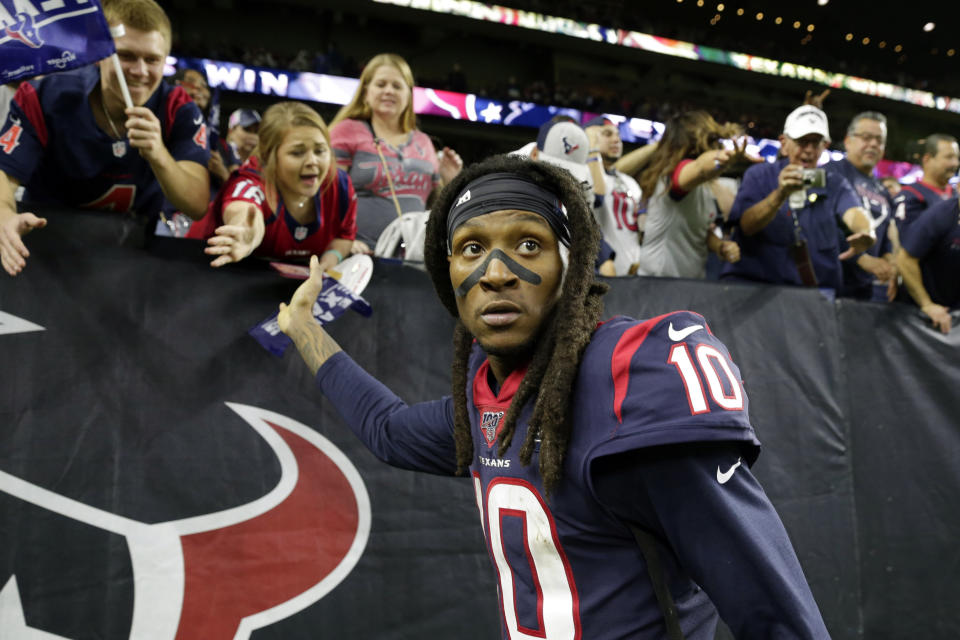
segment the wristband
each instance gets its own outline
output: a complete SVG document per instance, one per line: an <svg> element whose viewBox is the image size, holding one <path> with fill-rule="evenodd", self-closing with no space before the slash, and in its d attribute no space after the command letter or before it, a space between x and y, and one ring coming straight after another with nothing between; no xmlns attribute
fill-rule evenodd
<svg viewBox="0 0 960 640"><path fill-rule="evenodd" d="M332 253L336 255L338 264L344 260L343 256L338 250L334 249L329 249L324 252L324 256L328 253Z"/></svg>

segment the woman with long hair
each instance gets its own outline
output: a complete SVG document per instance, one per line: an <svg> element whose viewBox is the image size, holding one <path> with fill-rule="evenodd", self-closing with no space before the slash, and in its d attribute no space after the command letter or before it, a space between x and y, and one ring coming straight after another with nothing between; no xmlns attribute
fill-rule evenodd
<svg viewBox="0 0 960 640"><path fill-rule="evenodd" d="M324 270L338 264L350 251L356 232L356 202L349 176L336 168L332 155L329 131L320 115L305 103L290 101L274 104L265 111L259 129L259 142L247 161L231 175L211 204L206 217L191 228L188 237L207 239L206 253L215 257L210 264L215 267L238 261L251 254L281 259L306 259L317 254Z"/></svg>
<svg viewBox="0 0 960 640"><path fill-rule="evenodd" d="M409 66L403 58L395 54L385 53L373 57L362 71L358 87L351 101L339 110L331 125L332 142L338 166L349 173L357 191L357 238L372 247L388 224L404 212L426 210L428 198L433 191L453 178L464 165L459 155L445 146L438 154L429 136L417 129L413 105L414 80Z"/></svg>
<svg viewBox="0 0 960 640"><path fill-rule="evenodd" d="M734 123L718 124L708 112L698 110L675 115L667 121L665 131L645 170L640 177L639 184L647 202L647 215L637 274L672 277L704 278L709 249L727 262L739 261L739 246L715 234L716 201L724 214L729 211L734 195L716 183L715 179L727 168L743 158L745 142L736 141L742 134L741 128ZM732 148L724 148L723 139L734 140Z"/></svg>

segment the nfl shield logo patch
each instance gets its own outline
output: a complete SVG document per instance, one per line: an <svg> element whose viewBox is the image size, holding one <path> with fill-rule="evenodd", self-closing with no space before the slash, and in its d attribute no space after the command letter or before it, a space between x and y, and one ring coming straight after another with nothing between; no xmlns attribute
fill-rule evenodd
<svg viewBox="0 0 960 640"><path fill-rule="evenodd" d="M121 140L113 142L112 147L113 155L118 158L125 157L127 150L127 146L126 141Z"/></svg>
<svg viewBox="0 0 960 640"><path fill-rule="evenodd" d="M297 242L301 241L307 237L308 231L307 227L303 226L298 226L294 232L294 237Z"/></svg>
<svg viewBox="0 0 960 640"><path fill-rule="evenodd" d="M496 439L498 428L504 415L503 411L497 412L483 412L481 419L481 423L480 428L488 445L492 447Z"/></svg>

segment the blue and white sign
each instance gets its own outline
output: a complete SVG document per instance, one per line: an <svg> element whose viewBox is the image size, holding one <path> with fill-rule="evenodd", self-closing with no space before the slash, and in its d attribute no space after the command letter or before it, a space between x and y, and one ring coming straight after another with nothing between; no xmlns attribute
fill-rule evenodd
<svg viewBox="0 0 960 640"><path fill-rule="evenodd" d="M114 43L98 0L0 0L0 84L83 66L107 57L115 51Z"/></svg>

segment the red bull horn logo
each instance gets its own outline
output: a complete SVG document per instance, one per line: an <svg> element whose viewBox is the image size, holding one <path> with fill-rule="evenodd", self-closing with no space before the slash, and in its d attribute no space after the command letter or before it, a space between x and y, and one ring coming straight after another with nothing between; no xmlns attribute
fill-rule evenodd
<svg viewBox="0 0 960 640"><path fill-rule="evenodd" d="M245 639L254 631L288 617L312 605L334 589L354 568L366 547L371 523L370 503L363 481L349 459L331 442L308 427L283 415L247 405L226 404L260 434L276 455L281 468L280 481L271 491L250 503L204 515L153 524L140 522L86 505L0 471L0 490L37 506L126 538L135 579L130 640ZM24 618L15 574L0 589L0 637L59 639L63 637L30 628Z"/></svg>

